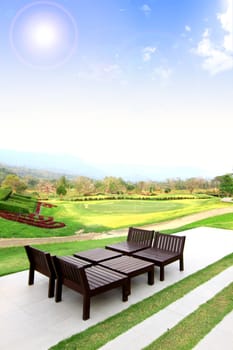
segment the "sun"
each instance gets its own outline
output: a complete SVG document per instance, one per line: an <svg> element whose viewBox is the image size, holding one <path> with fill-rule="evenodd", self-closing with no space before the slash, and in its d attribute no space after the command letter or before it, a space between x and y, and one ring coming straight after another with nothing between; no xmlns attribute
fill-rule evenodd
<svg viewBox="0 0 233 350"><path fill-rule="evenodd" d="M76 22L68 11L56 3L44 1L40 1L29 4L18 11L12 22L10 33L10 40L12 49L18 58L25 63L38 68L48 68L55 67L64 63L73 53L77 43L77 29Z"/></svg>
<svg viewBox="0 0 233 350"><path fill-rule="evenodd" d="M41 21L41 22L36 24L33 29L31 33L32 39L32 43L37 47L41 49L50 49L54 47L58 44L59 40L59 35L58 37L59 32L58 28L52 23L46 22Z"/></svg>

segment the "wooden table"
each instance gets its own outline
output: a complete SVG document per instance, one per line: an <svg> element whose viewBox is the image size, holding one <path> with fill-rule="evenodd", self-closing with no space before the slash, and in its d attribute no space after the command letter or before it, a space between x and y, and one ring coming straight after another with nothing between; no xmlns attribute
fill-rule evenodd
<svg viewBox="0 0 233 350"><path fill-rule="evenodd" d="M61 256L62 259L67 262L77 265L79 267L85 267L83 268L89 267L93 264L92 263L87 261L83 259L80 259L76 257L72 256Z"/></svg>
<svg viewBox="0 0 233 350"><path fill-rule="evenodd" d="M141 259L135 258L128 256L120 256L122 257L113 258L113 259L101 262L99 265L106 267L110 269L124 274L128 276L129 279L140 274L147 272L148 274L148 284L153 286L154 282L154 264L150 262L145 261Z"/></svg>
<svg viewBox="0 0 233 350"><path fill-rule="evenodd" d="M93 249L79 252L74 254L74 257L86 260L94 264L95 264L114 258L122 256L122 254L121 253L112 251L107 249L101 248L95 248L97 249Z"/></svg>

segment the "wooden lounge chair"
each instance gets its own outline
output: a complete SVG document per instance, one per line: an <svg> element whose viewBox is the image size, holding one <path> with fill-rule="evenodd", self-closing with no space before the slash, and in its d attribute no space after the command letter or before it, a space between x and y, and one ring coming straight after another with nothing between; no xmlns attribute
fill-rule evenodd
<svg viewBox="0 0 233 350"><path fill-rule="evenodd" d="M129 255L131 255L131 254L139 251L146 248L151 247L154 235L154 230L148 230L132 227L130 227L128 231L127 240L125 241L110 245L107 245L106 248L109 249Z"/></svg>
<svg viewBox="0 0 233 350"><path fill-rule="evenodd" d="M24 246L29 260L30 265L29 268L29 277L28 282L29 286L34 284L34 279L35 271L37 271L46 276L49 277L48 296L49 298L54 297L55 282L56 276L52 261L52 259L50 253L34 248L28 245Z"/></svg>
<svg viewBox="0 0 233 350"><path fill-rule="evenodd" d="M60 302L62 298L62 286L64 285L74 290L83 295L83 320L87 320L90 316L90 299L91 297L101 293L117 287L122 287L122 300L127 301L130 293L130 289L129 280L126 276L118 272L112 271L107 268L97 265L85 268L83 267L79 267L75 262L71 262L59 257L53 257L53 261L56 270L57 278L55 300L56 302Z"/></svg>
<svg viewBox="0 0 233 350"><path fill-rule="evenodd" d="M148 261L153 262L155 265L160 267L160 281L164 281L164 267L169 264L179 259L180 271L183 271L184 269L183 253L185 241L186 236L179 236L175 235L163 234L156 232L154 240L152 247L140 251L133 254L134 257L141 258Z"/></svg>

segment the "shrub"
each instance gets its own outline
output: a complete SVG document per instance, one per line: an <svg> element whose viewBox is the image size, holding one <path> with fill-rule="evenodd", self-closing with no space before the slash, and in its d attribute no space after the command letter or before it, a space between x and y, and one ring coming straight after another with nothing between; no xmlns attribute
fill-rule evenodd
<svg viewBox="0 0 233 350"><path fill-rule="evenodd" d="M15 213L29 213L29 211L28 207L24 206L22 206L22 204L15 203L4 201L5 202L0 202L0 210L4 210Z"/></svg>
<svg viewBox="0 0 233 350"><path fill-rule="evenodd" d="M11 188L0 188L0 200L7 200L10 196L12 193L12 192Z"/></svg>

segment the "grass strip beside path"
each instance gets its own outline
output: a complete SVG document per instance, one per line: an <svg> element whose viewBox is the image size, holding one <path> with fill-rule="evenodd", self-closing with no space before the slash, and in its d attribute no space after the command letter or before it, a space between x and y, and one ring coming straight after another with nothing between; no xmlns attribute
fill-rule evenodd
<svg viewBox="0 0 233 350"><path fill-rule="evenodd" d="M125 240L125 237L115 237L113 238L103 239L99 240L81 241L69 242L34 245L33 246L43 250L49 252L53 255L59 255L57 256L68 255L73 255L73 253L85 250L103 247L108 244L113 244ZM0 276L25 270L29 268L29 263L23 245L18 247L12 247L0 248Z"/></svg>
<svg viewBox="0 0 233 350"><path fill-rule="evenodd" d="M233 265L233 254L230 254L217 262L212 264L205 268L168 287L150 297L145 299L138 303L131 306L127 309L84 331L75 335L68 339L64 340L51 348L54 350L66 350L64 349L73 350L75 349L80 350L93 350L97 349L142 321L166 307L173 302L177 300L195 288L199 286L229 267Z"/></svg>
<svg viewBox="0 0 233 350"><path fill-rule="evenodd" d="M147 350L184 350L189 350L198 344L200 340L204 338L206 334L208 334L227 314L233 310L233 282L230 285L226 287L214 297L203 304L196 310L185 318L175 326L153 342L153 343L143 349Z"/></svg>
<svg viewBox="0 0 233 350"><path fill-rule="evenodd" d="M150 200L105 200L101 201L95 200L82 202L60 201L52 202L58 206L51 208L42 208L41 215L53 217L55 221L63 222L67 226L57 229L48 229L31 226L29 225L0 218L0 238L38 238L74 236L76 232L82 230L83 233L100 233L107 232L118 229L123 229L132 226L154 225L154 223L161 223L199 213L208 212L214 210L216 216L216 210L233 210L232 203L227 203L221 202L219 198L210 198L207 199L161 200L163 201Z"/></svg>
<svg viewBox="0 0 233 350"><path fill-rule="evenodd" d="M211 227L215 228L233 230L233 214L231 213L227 213L225 214L219 215L212 217L207 218L190 223L182 226L176 227L172 229L163 230L163 232L170 233L175 233L199 227Z"/></svg>

